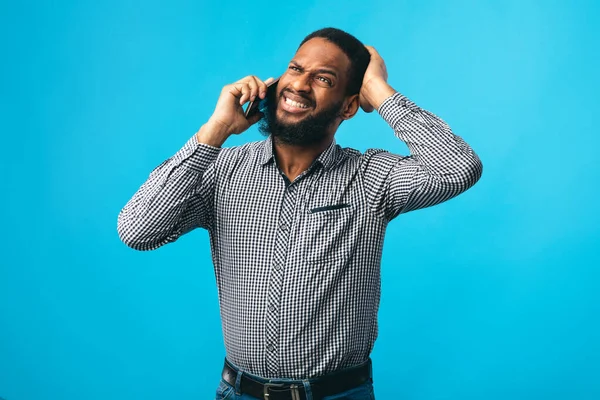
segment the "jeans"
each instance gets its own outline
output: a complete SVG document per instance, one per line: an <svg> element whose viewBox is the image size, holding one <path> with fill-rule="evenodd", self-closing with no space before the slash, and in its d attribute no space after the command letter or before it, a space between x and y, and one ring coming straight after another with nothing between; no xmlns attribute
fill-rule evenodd
<svg viewBox="0 0 600 400"><path fill-rule="evenodd" d="M323 398L323 400L375 400L373 385L371 381L365 383L350 390ZM236 394L236 388L222 379L217 389L215 400L263 400L246 394L239 394L239 389ZM250 374L246 374L256 381L278 383L296 383L300 385L303 385L307 394L307 400L313 400L313 399L310 393L310 380L302 380L302 381L286 379L265 379ZM240 374L238 373L237 385L239 385L240 378Z"/></svg>

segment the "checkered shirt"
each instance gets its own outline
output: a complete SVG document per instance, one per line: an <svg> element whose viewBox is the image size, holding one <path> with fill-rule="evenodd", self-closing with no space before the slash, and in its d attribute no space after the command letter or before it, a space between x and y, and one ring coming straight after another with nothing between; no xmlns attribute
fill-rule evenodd
<svg viewBox="0 0 600 400"><path fill-rule="evenodd" d="M195 135L173 156L158 166L120 212L118 220L118 232L122 241L136 250L151 250L178 239L182 235L198 227L208 229L216 278L227 359L243 370L263 377L300 379L318 376L367 361L378 333L377 315L380 297L380 266L384 236L388 223L400 214L446 201L473 186L482 174L482 164L471 148L438 117L420 108L397 92L383 102L378 111L409 148L411 156L403 156L377 149L370 149L364 153L332 143L306 171L290 183L276 165L271 138L231 148L217 148L198 143Z"/></svg>

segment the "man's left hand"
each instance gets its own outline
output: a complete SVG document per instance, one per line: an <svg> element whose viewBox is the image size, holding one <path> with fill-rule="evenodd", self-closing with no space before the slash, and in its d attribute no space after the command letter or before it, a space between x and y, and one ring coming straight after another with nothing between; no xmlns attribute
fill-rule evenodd
<svg viewBox="0 0 600 400"><path fill-rule="evenodd" d="M371 55L370 63L366 69L359 95L361 108L368 113L379 107L384 100L396 92L395 90L387 84L388 73L384 61L377 51L371 46L365 46Z"/></svg>

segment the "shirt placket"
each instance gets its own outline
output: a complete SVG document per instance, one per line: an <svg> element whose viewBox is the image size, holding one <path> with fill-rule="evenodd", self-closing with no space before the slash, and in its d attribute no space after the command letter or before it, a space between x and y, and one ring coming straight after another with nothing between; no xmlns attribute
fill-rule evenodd
<svg viewBox="0 0 600 400"><path fill-rule="evenodd" d="M268 302L266 312L266 336L265 345L266 365L269 376L277 376L279 372L280 325L280 318L281 298L286 266L290 234L294 218L294 212L296 201L297 185L287 182L283 197L278 220L276 238L273 253L271 271L268 289Z"/></svg>

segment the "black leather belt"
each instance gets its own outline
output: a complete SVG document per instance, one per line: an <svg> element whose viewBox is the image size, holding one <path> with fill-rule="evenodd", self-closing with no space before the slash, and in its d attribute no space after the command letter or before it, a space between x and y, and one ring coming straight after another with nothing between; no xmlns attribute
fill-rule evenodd
<svg viewBox="0 0 600 400"><path fill-rule="evenodd" d="M359 366L346 369L323 376L318 378L310 379L310 388L313 400L317 400L352 389L365 383L371 381L372 378L371 359ZM246 374L242 373L240 384L241 393L265 400L306 400L305 388L301 381L294 383L264 383L253 379ZM223 380L235 387L238 370L226 360L222 374Z"/></svg>

